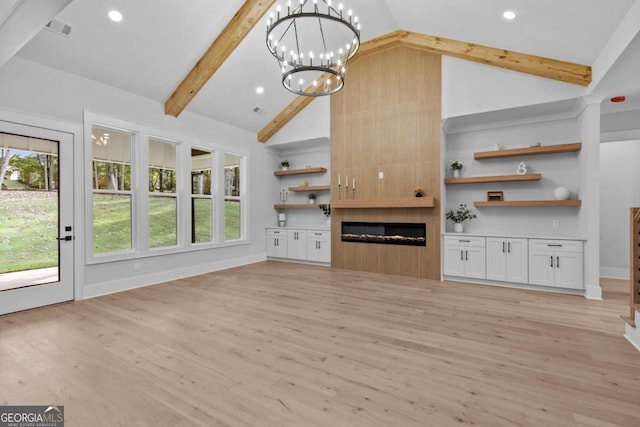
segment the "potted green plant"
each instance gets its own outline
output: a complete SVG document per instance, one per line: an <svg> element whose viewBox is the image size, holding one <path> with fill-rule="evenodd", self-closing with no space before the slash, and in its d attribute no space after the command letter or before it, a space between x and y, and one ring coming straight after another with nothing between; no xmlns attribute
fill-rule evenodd
<svg viewBox="0 0 640 427"><path fill-rule="evenodd" d="M283 171L287 171L290 165L290 164L288 160L284 160L280 162L280 165Z"/></svg>
<svg viewBox="0 0 640 427"><path fill-rule="evenodd" d="M331 208L330 204L319 204L320 209L322 209L323 213L327 219L327 225L330 229L331 225L331 221L330 218L331 212Z"/></svg>
<svg viewBox="0 0 640 427"><path fill-rule="evenodd" d="M453 174L454 178L458 178L460 175L460 171L463 167L463 163L458 160L455 160L450 163L451 170L452 169L453 170Z"/></svg>
<svg viewBox="0 0 640 427"><path fill-rule="evenodd" d="M454 231L460 233L464 231L463 222L466 220L476 219L476 215L472 211L466 204L460 204L459 208L455 212L451 210L446 213L446 219L450 220L454 222Z"/></svg>
<svg viewBox="0 0 640 427"><path fill-rule="evenodd" d="M309 205L310 204L315 204L316 199L316 195L315 193L311 193L307 196L308 198Z"/></svg>

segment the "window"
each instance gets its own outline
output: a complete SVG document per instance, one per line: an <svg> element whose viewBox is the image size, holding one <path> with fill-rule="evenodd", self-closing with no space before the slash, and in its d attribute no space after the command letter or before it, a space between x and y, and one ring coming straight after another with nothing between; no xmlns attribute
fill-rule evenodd
<svg viewBox="0 0 640 427"><path fill-rule="evenodd" d="M177 203L176 148L174 144L149 137L148 150L149 218L149 248L156 248L177 245Z"/></svg>
<svg viewBox="0 0 640 427"><path fill-rule="evenodd" d="M225 154L224 179L225 223L225 241L242 239L242 218L241 169L241 157L229 154Z"/></svg>
<svg viewBox="0 0 640 427"><path fill-rule="evenodd" d="M127 133L94 126L91 133L92 147L93 229L93 253L105 253L129 250L132 248L132 215L131 166L132 135Z"/></svg>
<svg viewBox="0 0 640 427"><path fill-rule="evenodd" d="M192 243L207 243L213 241L213 229L212 224L213 219L212 172L212 152L191 148L191 177L192 181L191 198L191 217Z"/></svg>

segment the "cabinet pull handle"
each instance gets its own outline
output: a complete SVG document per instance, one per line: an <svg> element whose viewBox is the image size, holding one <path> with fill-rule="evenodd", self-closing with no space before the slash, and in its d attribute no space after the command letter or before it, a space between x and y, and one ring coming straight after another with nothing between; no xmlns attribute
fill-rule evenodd
<svg viewBox="0 0 640 427"><path fill-rule="evenodd" d="M318 241L318 249L321 249L321 241Z"/></svg>
<svg viewBox="0 0 640 427"><path fill-rule="evenodd" d="M510 243L509 241L507 245L508 251L508 253L511 253L510 247Z"/></svg>
<svg viewBox="0 0 640 427"><path fill-rule="evenodd" d="M464 259L463 250L459 251L461 252L461 260L464 261Z"/></svg>
<svg viewBox="0 0 640 427"><path fill-rule="evenodd" d="M550 256L550 267L553 268L554 266L553 260L553 256Z"/></svg>
<svg viewBox="0 0 640 427"><path fill-rule="evenodd" d="M466 243L470 243L470 240L465 240L459 239L459 242Z"/></svg>
<svg viewBox="0 0 640 427"><path fill-rule="evenodd" d="M560 268L559 257L560 256L556 256L556 268Z"/></svg>
<svg viewBox="0 0 640 427"><path fill-rule="evenodd" d="M468 261L468 251L465 251L466 257L466 261Z"/></svg>
<svg viewBox="0 0 640 427"><path fill-rule="evenodd" d="M504 254L505 250L505 242L502 242L502 251Z"/></svg>
<svg viewBox="0 0 640 427"><path fill-rule="evenodd" d="M548 247L563 247L563 245L561 244L547 244Z"/></svg>

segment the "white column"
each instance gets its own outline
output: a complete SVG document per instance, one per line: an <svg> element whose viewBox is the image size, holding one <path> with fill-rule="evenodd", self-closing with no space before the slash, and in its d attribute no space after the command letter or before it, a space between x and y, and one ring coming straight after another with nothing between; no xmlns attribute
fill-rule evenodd
<svg viewBox="0 0 640 427"><path fill-rule="evenodd" d="M583 109L578 118L578 122L582 145L582 149L579 156L580 162L580 176L579 195L582 200L582 205L579 215L579 225L582 232L586 237L584 257L585 272L584 276L585 288L585 298L602 300L602 292L599 281L600 277L600 216L599 212L600 198L599 164L600 158L600 105L601 99L587 95L583 100Z"/></svg>

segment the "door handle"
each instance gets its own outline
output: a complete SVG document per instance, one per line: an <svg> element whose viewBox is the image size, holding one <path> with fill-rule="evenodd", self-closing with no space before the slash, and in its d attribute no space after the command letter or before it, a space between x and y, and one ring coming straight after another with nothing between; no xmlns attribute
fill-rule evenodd
<svg viewBox="0 0 640 427"><path fill-rule="evenodd" d="M508 251L507 249L508 253L512 252L510 250L510 243L509 241L507 245Z"/></svg>
<svg viewBox="0 0 640 427"><path fill-rule="evenodd" d="M463 250L459 251L461 252L461 260L464 261L464 257Z"/></svg>
<svg viewBox="0 0 640 427"><path fill-rule="evenodd" d="M63 237L58 237L57 240L60 241L72 241L74 239L73 236L65 236Z"/></svg>
<svg viewBox="0 0 640 427"><path fill-rule="evenodd" d="M559 257L560 256L556 256L556 268L560 268Z"/></svg>
<svg viewBox="0 0 640 427"><path fill-rule="evenodd" d="M505 251L505 242L502 242L502 250L504 254Z"/></svg>
<svg viewBox="0 0 640 427"><path fill-rule="evenodd" d="M466 259L467 262L468 260L468 251L465 251Z"/></svg>

